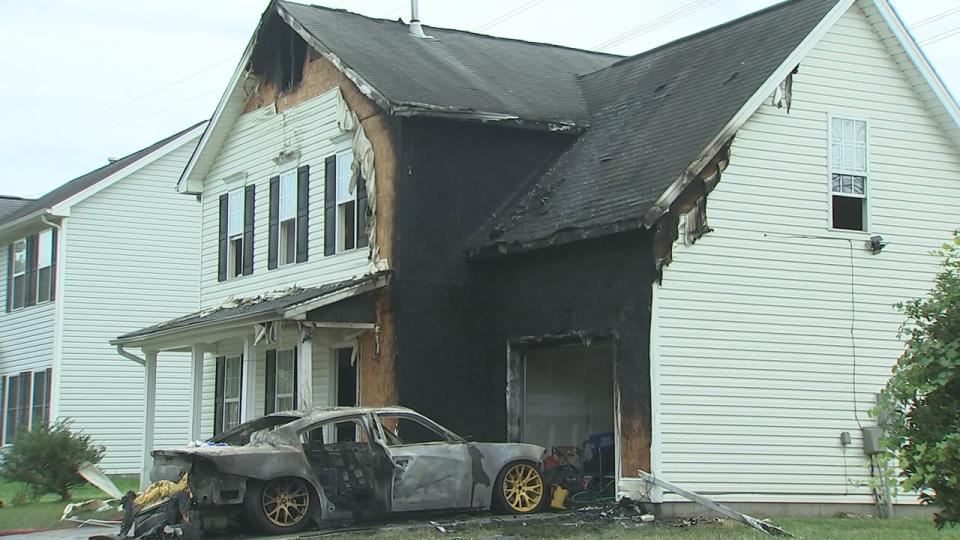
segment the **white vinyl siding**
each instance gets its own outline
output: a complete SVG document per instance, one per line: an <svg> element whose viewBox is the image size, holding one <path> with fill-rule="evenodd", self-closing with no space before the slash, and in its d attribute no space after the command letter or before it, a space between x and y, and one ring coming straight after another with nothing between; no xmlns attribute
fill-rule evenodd
<svg viewBox="0 0 960 540"><path fill-rule="evenodd" d="M792 112L764 105L738 133L732 147L730 164L708 202L708 219L713 231L691 246L675 243L673 263L665 269L655 306L654 375L658 385L655 401L654 469L661 476L698 492L718 494L718 499L748 501L873 502L864 485L868 472L858 423L873 425L867 412L903 348L896 334L903 317L892 306L897 302L926 294L939 262L928 253L949 238L960 217L960 160L958 154L899 69L858 7L853 7L803 61L794 80ZM882 235L888 246L877 256L865 250L866 232L829 230L830 117L869 120L869 233ZM842 431L850 432L854 443L845 449L839 442ZM851 325L856 341L856 388Z"/></svg>
<svg viewBox="0 0 960 540"><path fill-rule="evenodd" d="M229 295L246 296L292 285L311 286L348 279L367 273L367 249L324 257L324 213L325 159L343 147L342 143L334 142L340 134L336 119L337 93L334 89L277 115L273 107L265 107L243 115L235 122L204 184L201 284L201 302L204 307L217 305ZM309 260L305 263L287 265L268 271L268 245L269 179L297 167L310 165L309 200ZM221 180L239 173L246 175L246 185L256 185L254 233L254 274L222 282L217 282L219 197L232 187ZM299 162L278 165L273 161L280 153L292 149L300 152Z"/></svg>
<svg viewBox="0 0 960 540"><path fill-rule="evenodd" d="M175 193L173 187L194 147L195 139L74 206L67 220L63 299L63 334L58 414L73 419L75 427L93 436L95 441L107 447L102 464L108 472L140 472L143 451L144 367L120 356L108 341L122 334L198 310L198 275L200 208L195 198ZM190 417L190 353L159 353L155 447L184 445L189 439Z"/></svg>

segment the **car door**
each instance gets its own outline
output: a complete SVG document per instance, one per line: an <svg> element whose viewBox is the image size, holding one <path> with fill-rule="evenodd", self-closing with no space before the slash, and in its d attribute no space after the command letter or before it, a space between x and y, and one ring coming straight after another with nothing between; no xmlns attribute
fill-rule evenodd
<svg viewBox="0 0 960 540"><path fill-rule="evenodd" d="M401 413L382 413L377 415L377 421L390 457L395 466L392 492L391 512L399 512L469 507L471 477L470 461L467 443L448 434L427 419L417 415Z"/></svg>

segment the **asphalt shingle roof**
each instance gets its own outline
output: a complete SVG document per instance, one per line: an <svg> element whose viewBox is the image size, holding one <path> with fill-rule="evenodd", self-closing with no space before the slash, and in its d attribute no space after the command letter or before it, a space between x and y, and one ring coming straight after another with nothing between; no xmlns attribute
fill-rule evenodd
<svg viewBox="0 0 960 540"><path fill-rule="evenodd" d="M476 247L521 245L548 239L563 231L590 229L642 218L648 209L723 128L775 70L828 13L839 0L792 0L629 58L578 79L588 110L590 127L522 193L506 204L476 239Z"/></svg>
<svg viewBox="0 0 960 540"><path fill-rule="evenodd" d="M0 223L4 220L5 216L9 215L26 205L31 203L33 199L29 199L12 196L6 196L0 195Z"/></svg>
<svg viewBox="0 0 960 540"><path fill-rule="evenodd" d="M283 1L278 4L347 66L355 71L393 104L430 108L443 108L510 115L527 120L584 123L588 117L576 80L577 75L589 73L610 65L622 57L603 53L495 37L458 30L424 27L425 33L436 39L422 39L411 36L407 25L398 21L375 19L340 10Z"/></svg>
<svg viewBox="0 0 960 540"><path fill-rule="evenodd" d="M39 211L47 209L85 190L155 151L205 122L200 122L164 139L144 148L67 182L42 196L36 199L28 200L28 204L23 204L8 214L4 214L0 206L0 225L11 222ZM171 190L175 186L171 185Z"/></svg>

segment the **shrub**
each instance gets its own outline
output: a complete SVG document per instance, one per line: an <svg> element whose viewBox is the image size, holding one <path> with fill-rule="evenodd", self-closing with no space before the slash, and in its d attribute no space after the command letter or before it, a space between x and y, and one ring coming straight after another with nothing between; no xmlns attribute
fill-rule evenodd
<svg viewBox="0 0 960 540"><path fill-rule="evenodd" d="M939 506L941 511L934 515L938 527L960 524L960 236L955 232L953 241L934 253L942 258L934 286L926 298L916 299L897 305L907 317L900 334L907 337L906 346L883 393L877 412L886 414L887 444L898 458L905 489L917 489L922 502Z"/></svg>
<svg viewBox="0 0 960 540"><path fill-rule="evenodd" d="M70 499L70 488L84 484L85 480L76 473L79 466L86 462L97 464L102 458L103 448L93 444L90 436L72 431L70 422L60 421L50 426L40 425L31 430L20 433L13 441L11 447L6 450L3 461L0 465L0 476L9 481L25 483L28 497L35 498L48 493L58 494L63 502Z"/></svg>

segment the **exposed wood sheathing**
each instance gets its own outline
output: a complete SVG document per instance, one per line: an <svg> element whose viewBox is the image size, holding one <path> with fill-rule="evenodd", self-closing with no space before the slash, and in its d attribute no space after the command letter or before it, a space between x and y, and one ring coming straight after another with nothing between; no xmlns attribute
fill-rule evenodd
<svg viewBox="0 0 960 540"><path fill-rule="evenodd" d="M375 295L375 308L378 325L377 330L364 333L360 338L361 351L360 372L360 403L366 406L392 405L397 403L397 394L394 370L394 358L395 352L393 315L390 305L389 292L379 290Z"/></svg>

